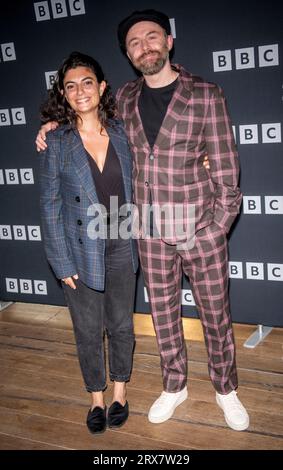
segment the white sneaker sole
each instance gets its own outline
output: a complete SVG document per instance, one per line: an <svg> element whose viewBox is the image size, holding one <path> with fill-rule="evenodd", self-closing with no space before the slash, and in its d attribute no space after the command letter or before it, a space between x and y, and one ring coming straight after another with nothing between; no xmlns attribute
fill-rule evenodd
<svg viewBox="0 0 283 470"><path fill-rule="evenodd" d="M222 406L216 394L216 401L218 405L222 410L223 411L225 420L228 426L232 429L236 431L242 431L246 430L249 426L249 418L248 416L245 422L241 424L237 424L233 422L229 421L229 420L225 414Z"/></svg>
<svg viewBox="0 0 283 470"><path fill-rule="evenodd" d="M188 397L188 393L187 388L183 395L182 394L176 402L173 408L174 409L171 409L162 415L157 417L155 416L151 416L149 411L148 417L148 419L151 423L155 424L158 424L166 421L172 417L177 406L178 406L185 401Z"/></svg>

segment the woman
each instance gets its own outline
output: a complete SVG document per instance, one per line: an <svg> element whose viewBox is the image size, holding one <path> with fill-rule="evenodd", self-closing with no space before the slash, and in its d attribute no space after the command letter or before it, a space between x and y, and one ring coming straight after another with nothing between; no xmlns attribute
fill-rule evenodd
<svg viewBox="0 0 283 470"><path fill-rule="evenodd" d="M59 68L56 81L47 101L42 107L42 120L54 119L61 125L58 129L47 134L47 149L40 157L41 204L42 224L47 257L57 277L61 280L65 297L72 319L81 369L87 391L91 393L91 405L87 417L87 427L93 433L105 432L107 420L110 427L117 427L124 424L128 416L128 403L126 399L126 382L130 379L134 344L133 319L133 307L135 288L135 278L138 262L134 240L127 238L110 238L110 232L115 225L119 228L126 217L119 217L119 209L126 204L131 204L132 190L131 184L132 160L126 137L120 122L115 117L116 112L114 100L100 65L91 57L74 51ZM112 403L107 415L103 392L106 388L106 379L104 357L104 329L107 333L110 379L114 382ZM99 214L99 235L93 227L93 217ZM110 204L111 196L118 202L114 213Z"/></svg>

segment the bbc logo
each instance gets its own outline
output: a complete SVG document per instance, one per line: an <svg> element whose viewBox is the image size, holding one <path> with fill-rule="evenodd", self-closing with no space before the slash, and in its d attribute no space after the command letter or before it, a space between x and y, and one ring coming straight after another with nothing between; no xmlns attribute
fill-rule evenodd
<svg viewBox="0 0 283 470"><path fill-rule="evenodd" d="M264 196L264 213L268 215L283 215L283 196ZM243 214L262 214L263 212L262 204L261 200L261 196L243 196Z"/></svg>
<svg viewBox="0 0 283 470"><path fill-rule="evenodd" d="M6 278L6 291L9 293L33 294L40 295L47 295L47 282L44 280L16 279L18 278Z"/></svg>
<svg viewBox="0 0 283 470"><path fill-rule="evenodd" d="M67 9L66 0L50 0L51 8L53 19L58 19L66 17L70 14L72 16L81 15L85 14L85 9L84 0L68 0L69 8L69 14ZM43 1L34 3L34 7L36 19L37 22L42 21L50 20L51 18L50 10L48 1Z"/></svg>
<svg viewBox="0 0 283 470"><path fill-rule="evenodd" d="M248 124L239 126L239 136L240 144L256 144L261 143L265 144L276 143L281 143L282 138L281 137L281 123L265 123L260 126L261 133L259 133L259 125L255 124ZM235 139L237 142L236 128L237 127L233 126L233 130Z"/></svg>
<svg viewBox="0 0 283 470"><path fill-rule="evenodd" d="M174 39L176 39L177 35L176 37L176 29L175 20L174 18L170 18L169 20L170 24L171 34Z"/></svg>
<svg viewBox="0 0 283 470"><path fill-rule="evenodd" d="M195 302L192 292L192 290L188 289L182 289L181 298L181 305L191 306L195 306L196 305Z"/></svg>
<svg viewBox="0 0 283 470"><path fill-rule="evenodd" d="M24 108L12 108L11 111L11 119L10 116L9 109L0 109L0 126L9 126L13 124L14 125L21 125L26 124L26 121Z"/></svg>
<svg viewBox="0 0 283 470"><path fill-rule="evenodd" d="M283 281L283 264L279 264L267 263L266 267L265 269L264 263L252 262L245 262L247 263L230 261L229 264L229 277L236 279L243 279L245 278L249 280L264 280L266 279L270 281ZM245 274L244 271L244 266L245 268Z"/></svg>
<svg viewBox="0 0 283 470"><path fill-rule="evenodd" d="M4 172L1 168L0 171L0 185L4 185L5 184L9 185L16 184L34 184L33 168L22 168L20 169L5 169ZM4 173L5 175L5 180L4 177Z"/></svg>
<svg viewBox="0 0 283 470"><path fill-rule="evenodd" d="M261 67L279 66L279 59L278 44L273 44L271 45L258 46L257 50L258 52L258 66ZM235 68L239 70L255 68L256 67L255 58L255 47L246 47L248 48L235 49ZM225 50L223 51L217 51L213 52L213 62L214 72L229 71L233 70L232 57L232 50Z"/></svg>
<svg viewBox="0 0 283 470"><path fill-rule="evenodd" d="M57 71L52 71L48 72L45 72L45 78L46 82L47 90L50 90L53 86L56 79L57 73Z"/></svg>
<svg viewBox="0 0 283 470"><path fill-rule="evenodd" d="M0 225L0 240L6 240L27 241L25 240L34 241L41 241L41 233L40 226L34 226L14 225L13 226L7 225Z"/></svg>
<svg viewBox="0 0 283 470"><path fill-rule="evenodd" d="M15 47L13 42L9 43L5 43L1 44L1 49L2 61L5 62L12 61L16 60L16 56ZM1 61L1 56L0 58L0 63Z"/></svg>

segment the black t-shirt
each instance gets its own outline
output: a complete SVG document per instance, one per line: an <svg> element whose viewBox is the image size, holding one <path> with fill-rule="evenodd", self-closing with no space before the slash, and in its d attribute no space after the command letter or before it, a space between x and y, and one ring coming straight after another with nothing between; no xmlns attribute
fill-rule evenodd
<svg viewBox="0 0 283 470"><path fill-rule="evenodd" d="M118 209L125 203L125 197L121 166L115 150L110 140L108 147L104 165L102 173L99 169L95 161L87 151L87 153L91 167L92 175L94 182L99 203L104 205L107 210L107 213L110 214L110 196L118 196Z"/></svg>
<svg viewBox="0 0 283 470"><path fill-rule="evenodd" d="M155 142L164 118L176 87L178 78L170 84L164 87L158 88L152 88L147 85L145 81L144 82L141 92L138 106L145 134L151 148L152 148Z"/></svg>

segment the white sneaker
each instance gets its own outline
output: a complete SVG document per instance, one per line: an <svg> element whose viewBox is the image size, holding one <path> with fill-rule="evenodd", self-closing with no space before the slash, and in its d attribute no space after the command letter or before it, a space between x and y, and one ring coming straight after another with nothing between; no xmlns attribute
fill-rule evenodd
<svg viewBox="0 0 283 470"><path fill-rule="evenodd" d="M220 408L223 410L225 419L228 426L237 431L242 431L248 428L249 424L249 416L246 410L240 401L237 396L237 391L233 391L226 395L220 394L216 392L216 401Z"/></svg>
<svg viewBox="0 0 283 470"><path fill-rule="evenodd" d="M174 393L170 393L163 391L158 399L154 402L149 411L148 418L151 423L161 423L171 418L174 412L176 407L182 403L183 401L187 399L188 395L187 386L179 392Z"/></svg>

